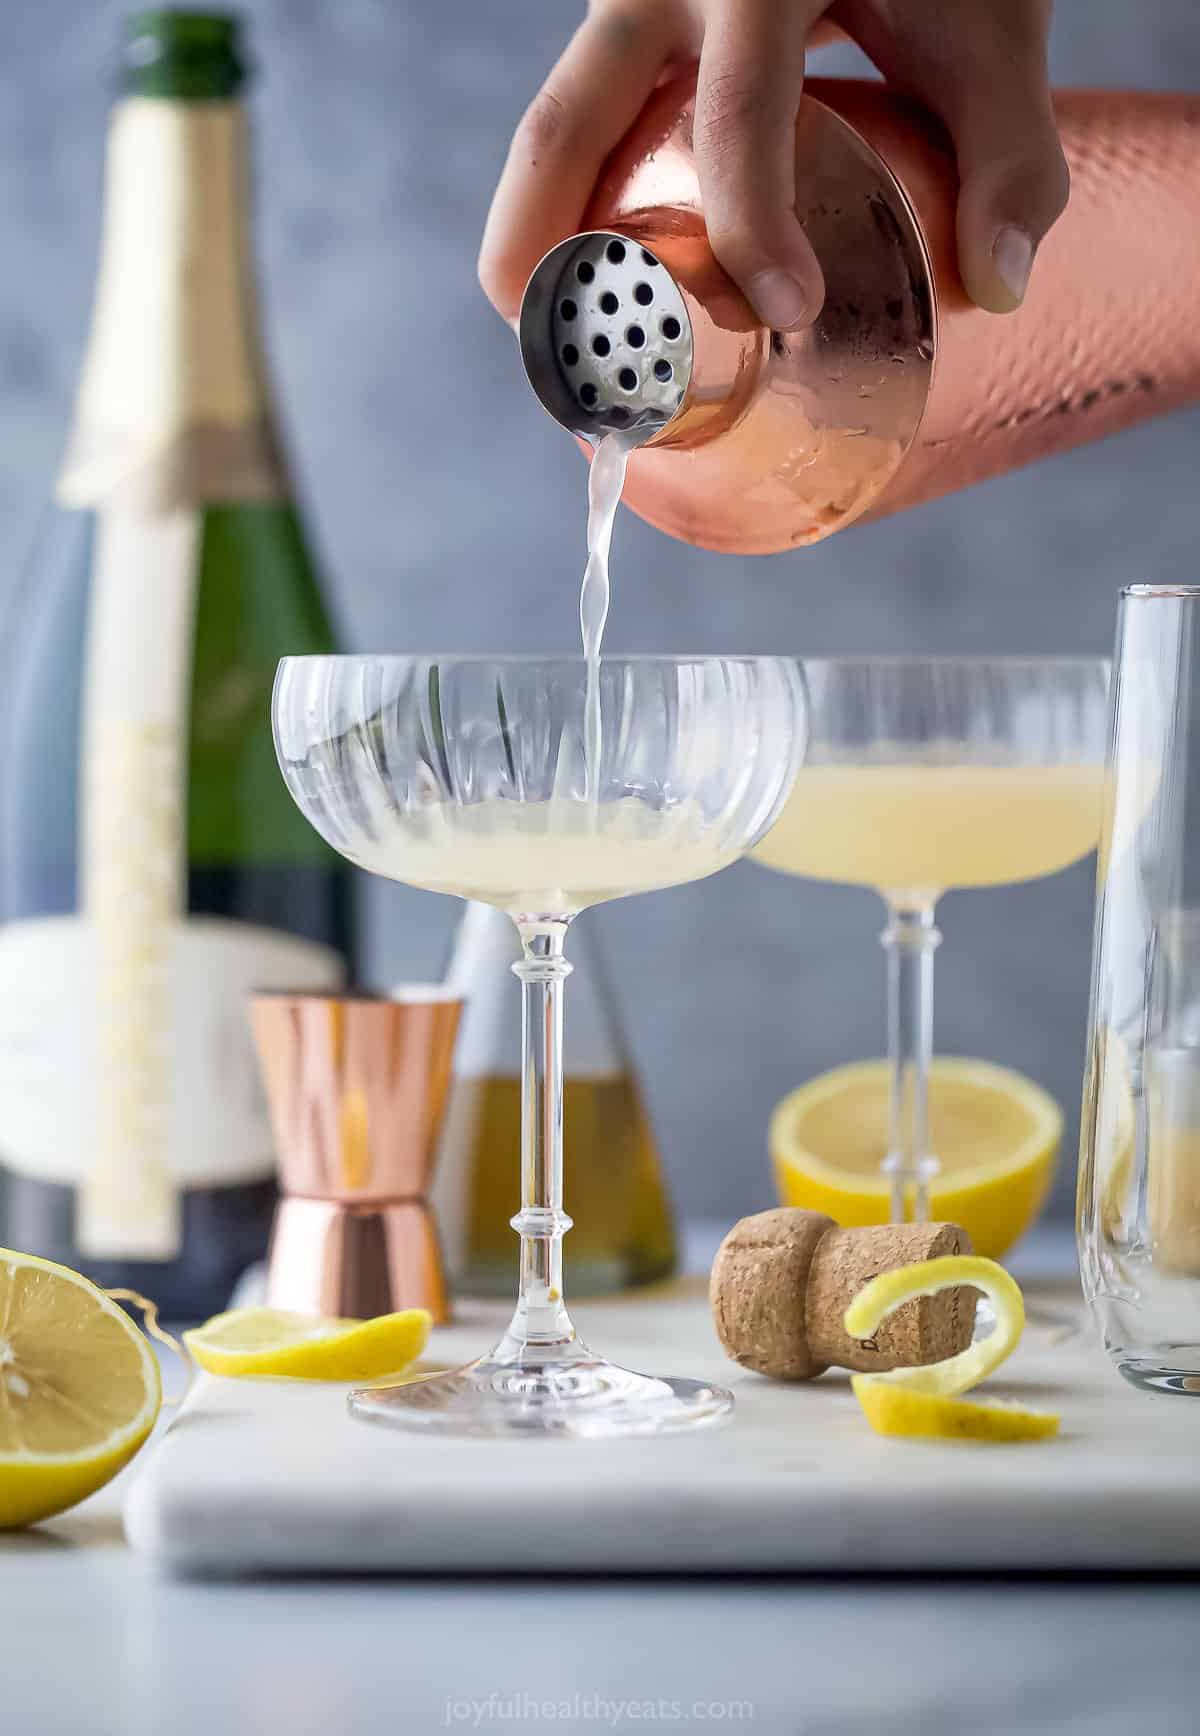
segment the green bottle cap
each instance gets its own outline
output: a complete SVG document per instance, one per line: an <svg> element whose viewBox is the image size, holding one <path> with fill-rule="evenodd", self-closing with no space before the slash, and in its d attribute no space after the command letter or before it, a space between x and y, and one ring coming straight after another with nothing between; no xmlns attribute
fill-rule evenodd
<svg viewBox="0 0 1200 1736"><path fill-rule="evenodd" d="M125 94L193 101L227 100L235 95L248 72L241 51L239 18L232 14L156 9L133 13L126 22L122 85Z"/></svg>

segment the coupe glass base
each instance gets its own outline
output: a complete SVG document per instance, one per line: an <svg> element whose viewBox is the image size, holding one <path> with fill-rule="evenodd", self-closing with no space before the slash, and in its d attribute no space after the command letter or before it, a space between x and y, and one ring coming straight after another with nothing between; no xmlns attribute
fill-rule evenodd
<svg viewBox="0 0 1200 1736"><path fill-rule="evenodd" d="M650 1436L712 1426L729 1417L735 1400L728 1390L694 1379L647 1376L602 1360L576 1341L567 1355L557 1350L540 1354L530 1345L517 1361L503 1355L504 1346L456 1370L394 1384L365 1387L349 1395L350 1413L362 1420L420 1433L462 1437L539 1436L585 1439Z"/></svg>
<svg viewBox="0 0 1200 1736"><path fill-rule="evenodd" d="M1119 1356L1115 1358L1119 1372L1128 1382L1140 1390L1152 1393L1200 1397L1200 1346L1182 1346L1157 1356Z"/></svg>

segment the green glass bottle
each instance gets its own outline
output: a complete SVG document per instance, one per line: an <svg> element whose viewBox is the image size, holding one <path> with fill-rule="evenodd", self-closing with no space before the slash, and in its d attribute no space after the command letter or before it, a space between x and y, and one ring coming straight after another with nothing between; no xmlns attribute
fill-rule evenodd
<svg viewBox="0 0 1200 1736"><path fill-rule="evenodd" d="M91 334L57 495L16 609L4 624L0 735L0 1155L6 1174L0 1241L69 1263L108 1285L132 1285L178 1319L221 1309L239 1272L264 1252L274 1197L272 1145L246 1015L252 988L329 989L342 983L350 935L349 870L323 846L289 800L274 761L268 708L278 657L333 649L329 625L275 434L255 314L242 60L236 22L227 16L154 11L136 15L127 26L123 94L113 113L108 146L103 242Z"/></svg>

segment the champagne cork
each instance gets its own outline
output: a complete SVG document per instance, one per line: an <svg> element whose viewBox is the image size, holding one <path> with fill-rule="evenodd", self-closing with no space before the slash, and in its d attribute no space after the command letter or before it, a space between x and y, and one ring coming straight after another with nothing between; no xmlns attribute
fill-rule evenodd
<svg viewBox="0 0 1200 1736"><path fill-rule="evenodd" d="M974 1330L975 1292L967 1286L912 1300L887 1318L870 1341L858 1341L846 1335L841 1320L856 1292L879 1273L924 1260L971 1252L969 1237L960 1227L948 1224L890 1224L844 1229L822 1213L779 1207L740 1220L725 1237L714 1261L710 1281L710 1301L718 1336L733 1361L771 1377L788 1380L811 1379L832 1365L869 1373L939 1361L968 1347Z"/></svg>

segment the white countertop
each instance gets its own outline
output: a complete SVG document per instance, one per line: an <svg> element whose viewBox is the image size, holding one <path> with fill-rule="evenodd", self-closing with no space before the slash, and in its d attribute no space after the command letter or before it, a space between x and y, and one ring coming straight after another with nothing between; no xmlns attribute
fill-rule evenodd
<svg viewBox="0 0 1200 1736"><path fill-rule="evenodd" d="M1200 1603L1192 1580L999 1578L929 1579L469 1579L181 1582L161 1579L126 1548L118 1515L128 1473L91 1501L33 1532L0 1537L0 1729L11 1736L365 1736L457 1729L703 1729L716 1722L799 1736L1037 1736L1070 1731L1096 1736L1188 1736L1196 1727L1193 1648ZM1050 1243L1041 1243L1021 1263L1045 1269ZM524 1704L524 1696L555 1703L553 1716Z"/></svg>

